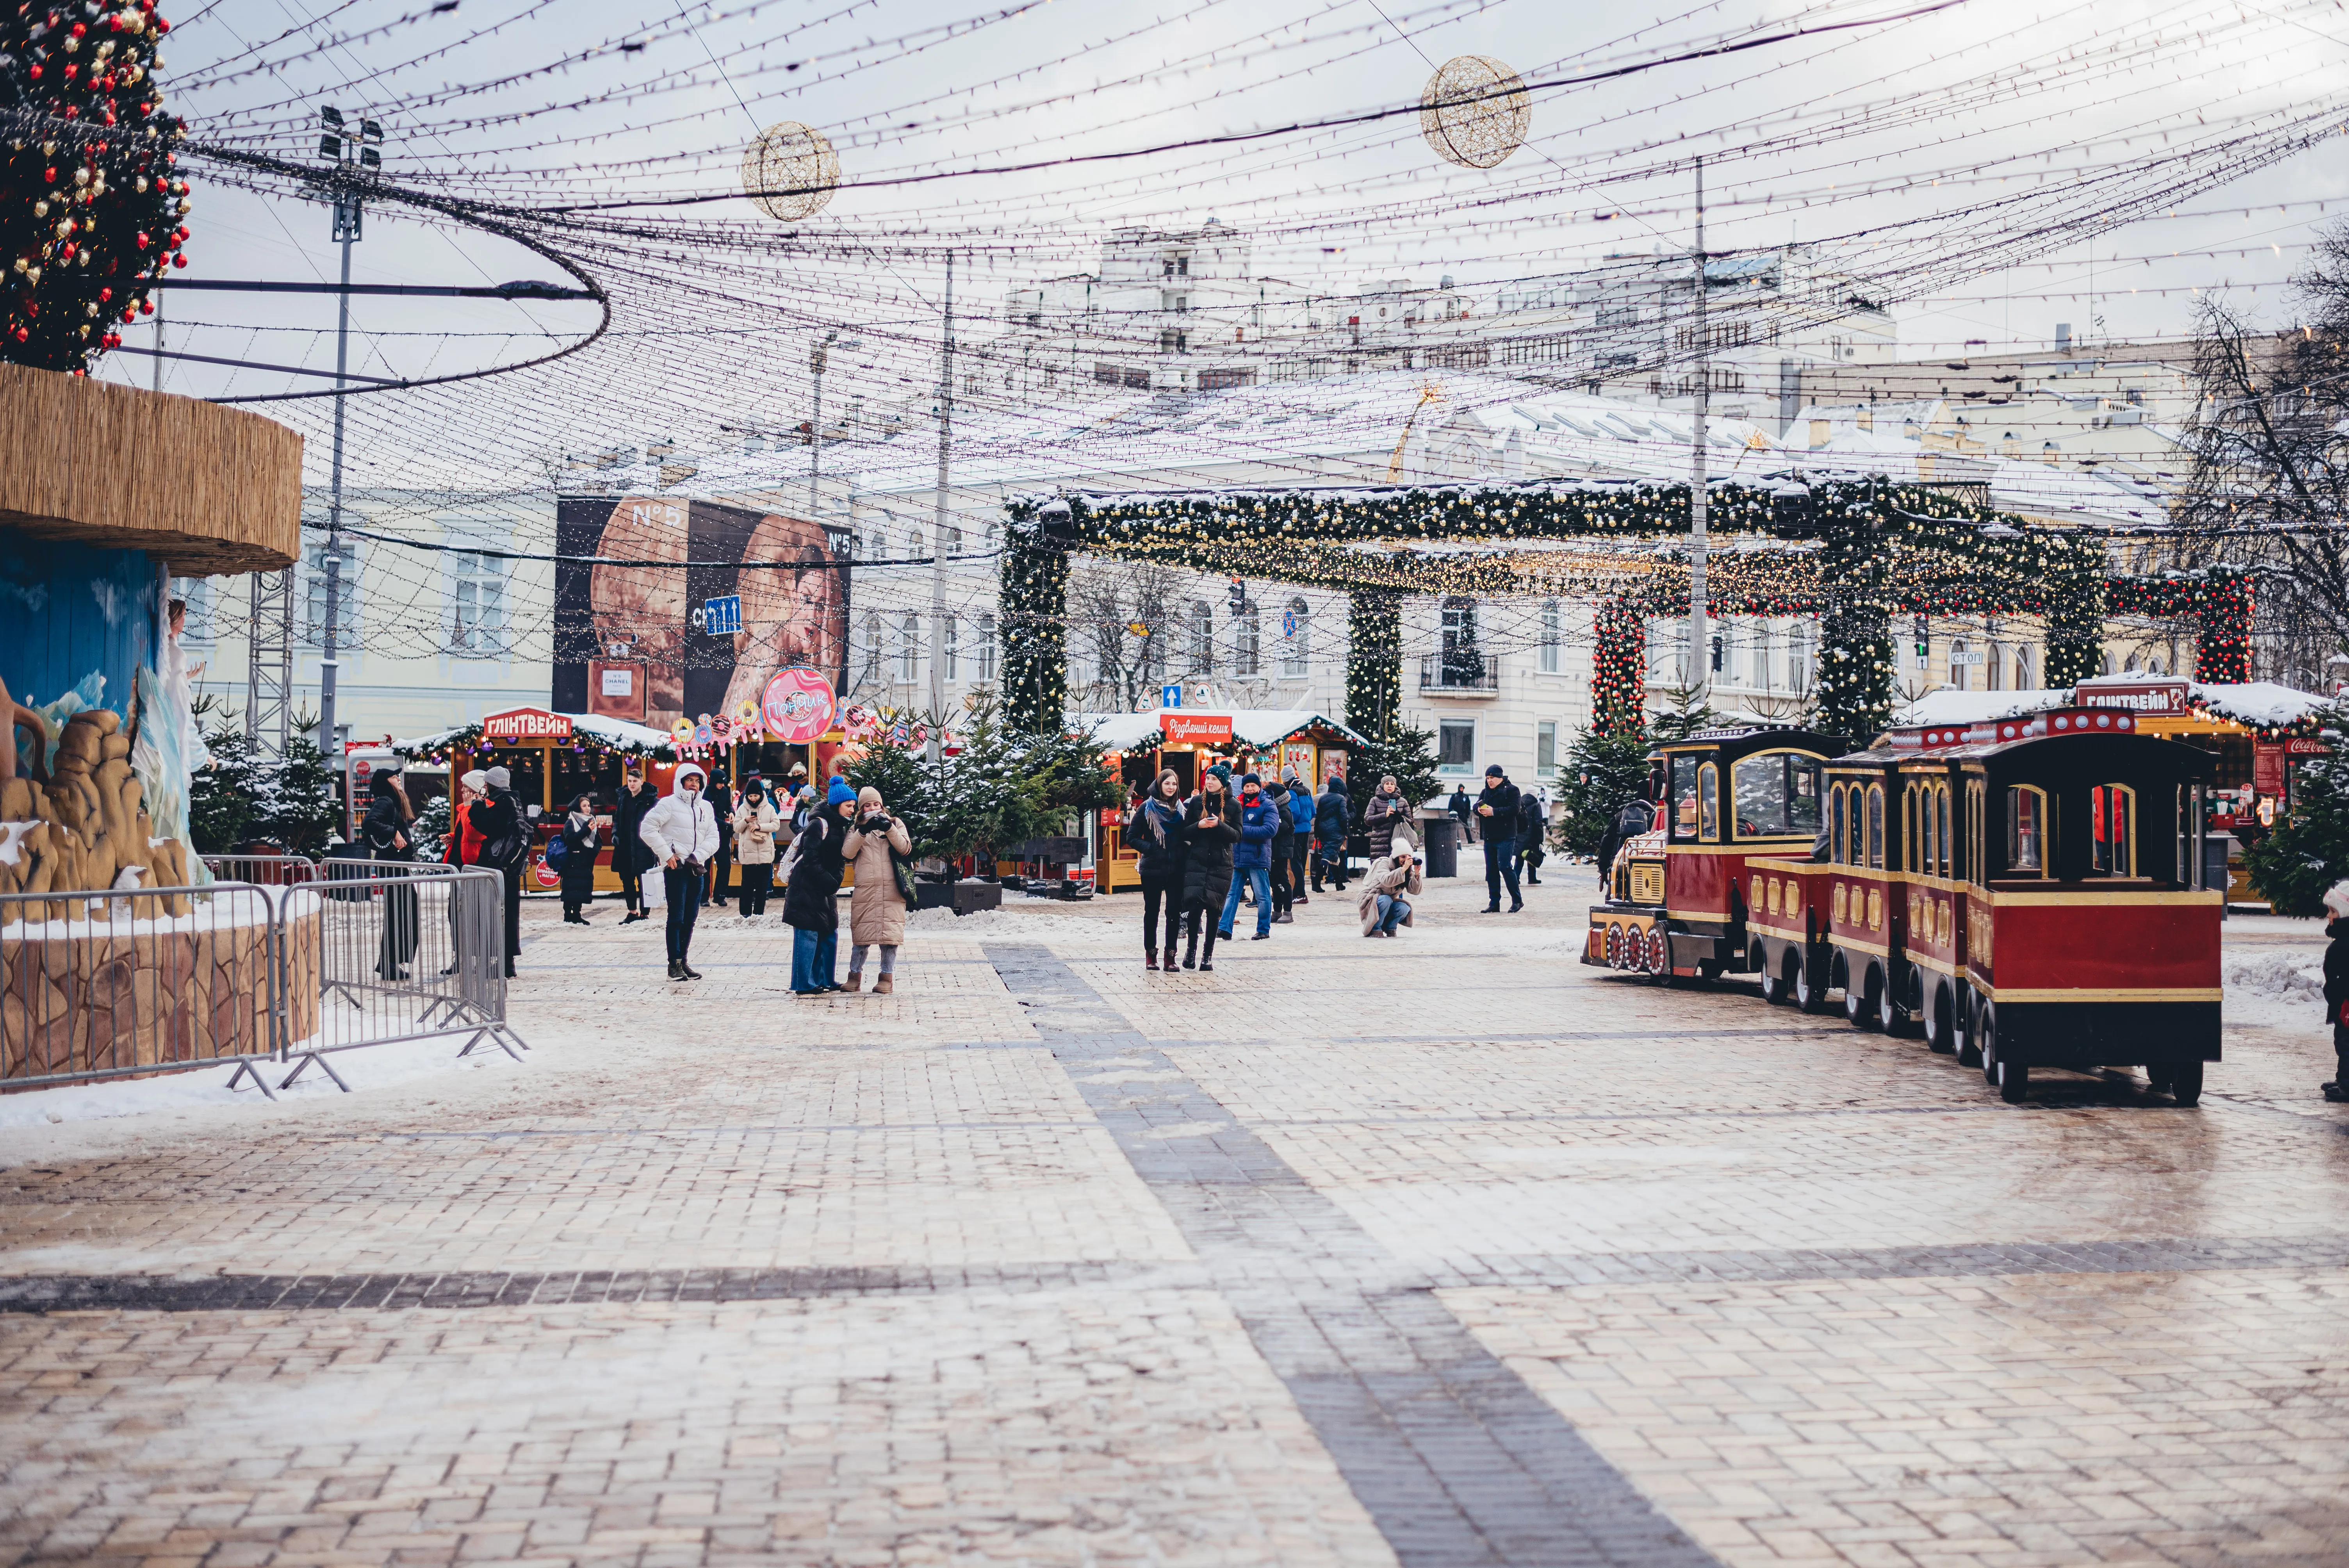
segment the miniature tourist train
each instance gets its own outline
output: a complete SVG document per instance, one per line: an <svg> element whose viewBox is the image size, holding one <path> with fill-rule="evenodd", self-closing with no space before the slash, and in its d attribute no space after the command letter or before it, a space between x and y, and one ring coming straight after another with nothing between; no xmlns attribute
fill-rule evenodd
<svg viewBox="0 0 2349 1568"><path fill-rule="evenodd" d="M1766 1001L1824 1012L1836 991L1854 1027L1921 1036L1932 1050L1979 1068L2009 1103L2026 1098L2032 1068L2145 1068L2155 1089L2187 1106L2199 1101L2205 1063L2220 1060L2220 884L2208 881L2204 847L2213 758L2204 750L2137 731L2130 715L2107 708L2064 707L1996 722L1900 728L1857 753L1828 735L1787 728L1715 729L1661 746L1651 757L1655 829L1624 842L1611 868L1606 902L1593 907L1584 963L1648 975L1664 985L1754 974Z"/></svg>

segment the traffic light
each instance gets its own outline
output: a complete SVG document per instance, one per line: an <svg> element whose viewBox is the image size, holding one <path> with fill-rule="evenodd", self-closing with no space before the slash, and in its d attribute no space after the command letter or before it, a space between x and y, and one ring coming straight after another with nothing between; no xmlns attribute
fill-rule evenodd
<svg viewBox="0 0 2349 1568"><path fill-rule="evenodd" d="M1241 579L1234 578L1229 586L1229 603L1232 614L1238 614L1245 610L1247 603L1245 585Z"/></svg>

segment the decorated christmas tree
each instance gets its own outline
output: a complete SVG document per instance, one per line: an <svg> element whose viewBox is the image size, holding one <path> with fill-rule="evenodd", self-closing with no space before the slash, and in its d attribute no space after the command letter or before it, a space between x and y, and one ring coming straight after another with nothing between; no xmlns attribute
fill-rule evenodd
<svg viewBox="0 0 2349 1568"><path fill-rule="evenodd" d="M162 64L158 45L170 26L150 0L72 0L67 4L0 0L0 360L83 374L94 356L120 344L119 327L153 310L149 295L153 280L184 262L189 184L173 170L181 122L163 113L152 73Z"/></svg>

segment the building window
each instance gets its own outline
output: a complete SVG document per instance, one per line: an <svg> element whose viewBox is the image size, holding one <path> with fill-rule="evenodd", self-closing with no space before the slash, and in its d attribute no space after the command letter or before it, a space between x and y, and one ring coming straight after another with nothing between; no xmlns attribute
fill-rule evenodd
<svg viewBox="0 0 2349 1568"><path fill-rule="evenodd" d="M884 678L885 642L882 618L876 614L868 614L864 620L863 636L862 683L878 683Z"/></svg>
<svg viewBox="0 0 2349 1568"><path fill-rule="evenodd" d="M959 618L949 614L941 622L941 654L945 662L943 678L950 682L959 679Z"/></svg>
<svg viewBox="0 0 2349 1568"><path fill-rule="evenodd" d="M2034 665L2033 650L2028 645L2014 648L2014 689L2021 691L2039 689Z"/></svg>
<svg viewBox="0 0 2349 1568"><path fill-rule="evenodd" d="M1554 776L1557 770L1557 724L1553 721L1542 721L1537 727L1536 764L1537 775L1546 778Z"/></svg>
<svg viewBox="0 0 2349 1568"><path fill-rule="evenodd" d="M1213 620L1211 608L1204 599L1190 602L1188 622L1188 660L1190 672L1203 676L1213 674Z"/></svg>
<svg viewBox="0 0 2349 1568"><path fill-rule="evenodd" d="M1756 624L1751 659L1751 684L1756 689L1768 691L1771 684L1771 630L1766 623Z"/></svg>
<svg viewBox="0 0 2349 1568"><path fill-rule="evenodd" d="M977 619L977 644L974 650L975 677L979 683L990 682L995 678L998 652L995 617L991 614L981 614Z"/></svg>
<svg viewBox="0 0 2349 1568"><path fill-rule="evenodd" d="M1485 670L1479 646L1476 602L1470 596L1449 596L1441 603L1441 681L1444 686L1475 686L1481 683Z"/></svg>
<svg viewBox="0 0 2349 1568"><path fill-rule="evenodd" d="M1543 674L1557 674L1560 668L1561 626L1561 605L1557 600L1547 600L1542 605L1539 668Z"/></svg>
<svg viewBox="0 0 2349 1568"><path fill-rule="evenodd" d="M1283 615L1282 634L1283 659L1281 672L1284 677L1302 677L1308 674L1309 659L1309 614L1306 601L1299 595L1290 600Z"/></svg>
<svg viewBox="0 0 2349 1568"><path fill-rule="evenodd" d="M181 640L183 645L208 645L215 640L217 634L212 619L214 603L212 584L207 578L171 578L169 590L171 597L183 601L186 608Z"/></svg>
<svg viewBox="0 0 2349 1568"><path fill-rule="evenodd" d="M460 552L450 554L451 576L451 648L460 654L493 655L502 649L506 604L506 582L503 562L473 552Z"/></svg>
<svg viewBox="0 0 2349 1568"><path fill-rule="evenodd" d="M1953 638L1950 646L1948 687L1961 691L1968 690L1969 668L1976 658L1965 638Z"/></svg>
<svg viewBox="0 0 2349 1568"><path fill-rule="evenodd" d="M1439 720L1438 745L1439 770L1447 773L1472 774L1475 767L1475 719L1444 717Z"/></svg>
<svg viewBox="0 0 2349 1568"><path fill-rule="evenodd" d="M1251 603L1235 616L1235 642L1234 674L1242 676L1255 676L1261 673L1261 648L1260 616L1257 606Z"/></svg>
<svg viewBox="0 0 2349 1568"><path fill-rule="evenodd" d="M905 683L917 679L920 639L920 618L917 613L907 612L901 617L897 665L897 678Z"/></svg>
<svg viewBox="0 0 2349 1568"><path fill-rule="evenodd" d="M1811 627L1806 624L1797 624L1789 629L1786 660L1787 688L1797 693L1807 691L1811 679Z"/></svg>
<svg viewBox="0 0 2349 1568"><path fill-rule="evenodd" d="M316 543L304 546L303 560L305 587L304 641L307 645L322 646L327 616L326 544ZM336 620L337 648L355 648L358 629L359 561L356 544L346 543L338 547L339 573Z"/></svg>

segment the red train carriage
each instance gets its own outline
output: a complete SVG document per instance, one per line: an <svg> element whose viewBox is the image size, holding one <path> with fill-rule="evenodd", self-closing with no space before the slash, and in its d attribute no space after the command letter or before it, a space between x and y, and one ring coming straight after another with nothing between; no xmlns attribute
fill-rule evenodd
<svg viewBox="0 0 2349 1568"><path fill-rule="evenodd" d="M1807 730L1761 727L1702 732L1655 751L1652 793L1663 800L1655 831L1630 841L1617 855L1606 901L1593 907L1584 963L1649 974L1663 981L1749 972L1754 914L1746 885L1747 865L1754 860L1809 856L1821 829L1822 770L1844 742Z"/></svg>
<svg viewBox="0 0 2349 1568"><path fill-rule="evenodd" d="M1657 832L1625 846L1605 903L1595 908L1585 961L1673 978L1755 972L1766 999L1819 1011L1836 989L1854 1026L1922 1033L1931 1048L1979 1067L2010 1102L2025 1098L2032 1068L2145 1067L2155 1087L2189 1106L2199 1098L2204 1063L2220 1059L2220 923L2223 890L2203 886L2203 841L2213 759L2196 748L2136 732L2129 714L2069 707L1984 725L1897 730L1868 750L1839 757L1828 738L1792 731L1714 732L1662 748L1657 756L1666 803Z"/></svg>

